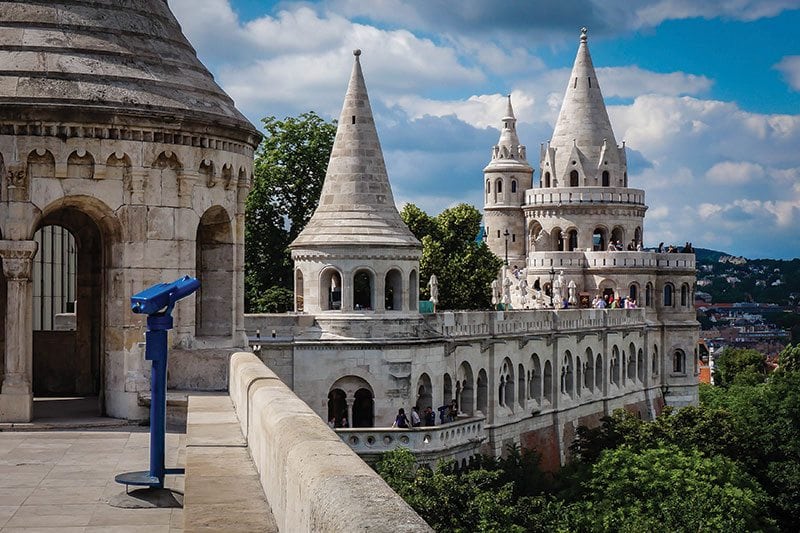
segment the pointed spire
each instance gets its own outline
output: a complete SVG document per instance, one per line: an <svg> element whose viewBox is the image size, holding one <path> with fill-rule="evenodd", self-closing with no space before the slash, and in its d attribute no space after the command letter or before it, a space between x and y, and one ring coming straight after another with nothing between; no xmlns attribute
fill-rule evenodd
<svg viewBox="0 0 800 533"><path fill-rule="evenodd" d="M615 139L588 47L587 28L583 27L581 31L579 47L558 119L555 127L551 144L556 147L569 146L574 139L576 145L583 149L602 146L604 138L616 145Z"/></svg>
<svg viewBox="0 0 800 533"><path fill-rule="evenodd" d="M309 222L291 246L295 247L307 245L351 245L410 246L420 247L419 243L402 220L395 205L360 63L361 50L354 50L354 63L338 124L337 130L318 206Z"/></svg>
<svg viewBox="0 0 800 533"><path fill-rule="evenodd" d="M516 120L515 117L511 101L511 94L507 94L507 105L504 120Z"/></svg>

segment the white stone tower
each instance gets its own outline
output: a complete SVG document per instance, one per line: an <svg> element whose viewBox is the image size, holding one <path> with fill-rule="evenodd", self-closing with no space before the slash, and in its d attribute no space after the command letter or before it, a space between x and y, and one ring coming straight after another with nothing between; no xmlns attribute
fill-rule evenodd
<svg viewBox="0 0 800 533"><path fill-rule="evenodd" d="M365 313L404 312L418 314L419 261L422 246L401 219L394 202L359 60L361 50L354 50L355 60L343 106L319 204L308 224L291 245L295 269L296 310L315 314L329 312Z"/></svg>
<svg viewBox="0 0 800 533"><path fill-rule="evenodd" d="M533 170L526 157L526 147L520 143L516 129L516 120L509 95L505 115L502 120L503 124L498 144L493 147L491 161L484 169L484 225L487 245L499 257L508 261L509 266L517 266L524 269L526 249L524 217L522 211L524 192L531 187Z"/></svg>

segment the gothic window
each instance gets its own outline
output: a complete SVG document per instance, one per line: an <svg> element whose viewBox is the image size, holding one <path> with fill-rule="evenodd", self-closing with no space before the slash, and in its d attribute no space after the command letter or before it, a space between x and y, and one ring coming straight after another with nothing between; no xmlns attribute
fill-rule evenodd
<svg viewBox="0 0 800 533"><path fill-rule="evenodd" d="M681 350L676 350L673 354L673 373L681 374L685 373L685 353Z"/></svg>
<svg viewBox="0 0 800 533"><path fill-rule="evenodd" d="M681 306L684 307L688 306L689 303L688 300L689 289L687 284L683 284L681 288Z"/></svg>
<svg viewBox="0 0 800 533"><path fill-rule="evenodd" d="M653 290L652 284L648 282L646 285L645 298L645 307L651 307L652 305L652 288Z"/></svg>
<svg viewBox="0 0 800 533"><path fill-rule="evenodd" d="M623 177L623 187L628 187L628 179L627 172L624 172Z"/></svg>
<svg viewBox="0 0 800 533"><path fill-rule="evenodd" d="M603 171L602 176L602 186L606 187L610 186L610 175L608 171Z"/></svg>
<svg viewBox="0 0 800 533"><path fill-rule="evenodd" d="M638 299L638 286L634 283L630 285L629 292L629 298L634 301Z"/></svg>
<svg viewBox="0 0 800 533"><path fill-rule="evenodd" d="M664 296L663 307L672 307L674 304L673 299L673 295L674 289L672 284L668 283L664 286Z"/></svg>
<svg viewBox="0 0 800 533"><path fill-rule="evenodd" d="M496 185L497 193L502 193L502 182L501 180L497 180Z"/></svg>
<svg viewBox="0 0 800 533"><path fill-rule="evenodd" d="M490 180L487 180L486 183L486 192L487 194L491 193L491 185Z"/></svg>
<svg viewBox="0 0 800 533"><path fill-rule="evenodd" d="M570 186L573 187L577 187L579 184L579 175L577 170L572 170L570 173Z"/></svg>
<svg viewBox="0 0 800 533"><path fill-rule="evenodd" d="M548 188L551 187L551 177L549 172L546 172L544 176L544 187Z"/></svg>
<svg viewBox="0 0 800 533"><path fill-rule="evenodd" d="M517 191L517 182L516 180L512 180L511 183L511 191L512 193L516 193Z"/></svg>
<svg viewBox="0 0 800 533"><path fill-rule="evenodd" d="M592 236L593 244L593 251L605 251L607 247L606 236L606 230L603 228L595 228Z"/></svg>

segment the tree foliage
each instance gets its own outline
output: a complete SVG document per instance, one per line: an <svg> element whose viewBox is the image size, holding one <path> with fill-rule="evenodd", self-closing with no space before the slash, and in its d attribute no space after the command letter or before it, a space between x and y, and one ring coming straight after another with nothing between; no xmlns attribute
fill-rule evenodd
<svg viewBox="0 0 800 533"><path fill-rule="evenodd" d="M432 274L437 276L439 291L439 309L485 309L491 306L491 283L495 278L502 263L483 242L474 242L480 228L481 214L475 207L463 203L445 210L433 218L413 204L406 204L400 215L416 237L422 242L423 250L420 265L421 300L430 297L426 284Z"/></svg>
<svg viewBox="0 0 800 533"><path fill-rule="evenodd" d="M714 382L721 386L729 386L735 383L746 384L754 384L763 382L766 378L767 372L767 367L764 355L755 350L726 347L715 359Z"/></svg>
<svg viewBox="0 0 800 533"><path fill-rule="evenodd" d="M245 247L245 306L247 312L284 312L292 308L293 266L288 246L304 228L314 211L319 199L336 130L335 122L326 122L312 111L296 117L288 117L282 120L271 117L262 119L266 135L256 155L252 188L246 204Z"/></svg>

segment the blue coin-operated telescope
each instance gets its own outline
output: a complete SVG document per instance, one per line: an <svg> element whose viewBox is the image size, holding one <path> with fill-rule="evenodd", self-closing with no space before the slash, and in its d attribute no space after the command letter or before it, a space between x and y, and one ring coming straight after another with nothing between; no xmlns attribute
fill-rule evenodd
<svg viewBox="0 0 800 533"><path fill-rule="evenodd" d="M153 488L163 488L165 475L184 474L184 468L165 469L166 397L167 359L168 354L167 343L168 330L173 328L172 310L176 302L194 293L200 286L200 282L195 278L185 276L173 282L157 284L131 297L131 308L134 313L148 315L147 322L145 359L152 361L151 378L150 431L150 470L120 474L115 477L116 482L127 485L146 486Z"/></svg>

